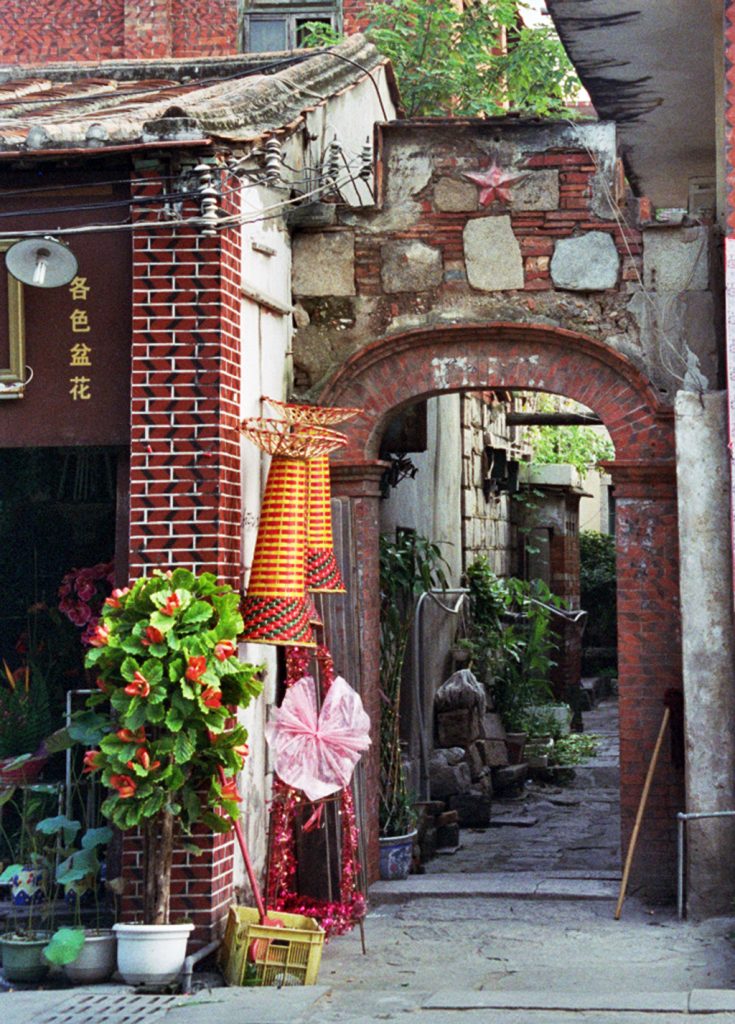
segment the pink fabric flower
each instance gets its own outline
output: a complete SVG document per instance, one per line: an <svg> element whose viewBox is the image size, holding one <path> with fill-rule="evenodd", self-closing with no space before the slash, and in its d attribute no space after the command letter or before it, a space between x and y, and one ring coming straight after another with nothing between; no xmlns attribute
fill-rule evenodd
<svg viewBox="0 0 735 1024"><path fill-rule="evenodd" d="M304 792L310 800L317 800L347 786L362 752L370 745L369 731L370 720L356 691L340 676L331 685L320 712L317 703L314 679L305 675L288 689L280 708L275 710L264 731L273 754L275 771L285 783Z"/></svg>

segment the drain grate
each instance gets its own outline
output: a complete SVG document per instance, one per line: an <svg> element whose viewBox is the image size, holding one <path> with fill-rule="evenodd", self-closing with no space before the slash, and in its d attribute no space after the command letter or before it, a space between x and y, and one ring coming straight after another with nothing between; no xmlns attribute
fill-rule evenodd
<svg viewBox="0 0 735 1024"><path fill-rule="evenodd" d="M181 997L174 995L138 995L124 992L117 994L86 994L67 1001L47 1015L39 1019L35 1024L97 1024L151 1024L162 1017L173 1006L181 1002Z"/></svg>

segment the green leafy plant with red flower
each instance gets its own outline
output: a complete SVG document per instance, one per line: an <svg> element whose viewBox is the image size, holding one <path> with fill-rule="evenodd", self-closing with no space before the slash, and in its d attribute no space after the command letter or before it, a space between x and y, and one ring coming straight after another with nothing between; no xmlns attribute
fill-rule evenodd
<svg viewBox="0 0 735 1024"><path fill-rule="evenodd" d="M71 728L87 741L97 729L98 747L85 753L84 772L101 772L101 780L112 791L102 805L103 814L121 829L142 828L144 835L145 923L167 923L175 821L187 834L198 821L215 831L227 831L238 814L240 799L234 778L247 754L247 730L232 721L237 709L246 707L262 688L255 667L238 661L236 637L242 629L238 594L209 573L197 576L182 568L169 573L157 572L107 597L84 664L96 674L97 691L88 698L87 707Z"/></svg>

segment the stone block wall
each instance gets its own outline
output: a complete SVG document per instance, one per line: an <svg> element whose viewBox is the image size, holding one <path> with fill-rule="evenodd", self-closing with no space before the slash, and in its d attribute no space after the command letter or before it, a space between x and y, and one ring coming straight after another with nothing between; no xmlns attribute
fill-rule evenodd
<svg viewBox="0 0 735 1024"><path fill-rule="evenodd" d="M309 274L329 280L328 248L334 234L342 235L341 245L349 254L353 294L302 298L309 319L296 334L295 355L304 389L316 395L321 385L352 353L382 337L423 325L451 321L543 323L589 335L624 355L655 384L668 402L690 367L712 384L717 374L713 320L708 228L642 228L631 221L613 197L616 147L614 125L512 122L394 123L380 129L379 196L376 208L340 213L333 228L312 232Z"/></svg>
<svg viewBox="0 0 735 1024"><path fill-rule="evenodd" d="M512 496L506 491L499 491L486 498L482 488L489 471L488 461L484 453L485 446L506 451L508 459L518 458L520 447L515 437L517 430L506 426L505 419L508 403L498 400L493 393L462 396L462 545L464 569L479 556L486 556L493 571L498 575L509 576L512 571L512 552L515 540L515 530L512 523Z"/></svg>

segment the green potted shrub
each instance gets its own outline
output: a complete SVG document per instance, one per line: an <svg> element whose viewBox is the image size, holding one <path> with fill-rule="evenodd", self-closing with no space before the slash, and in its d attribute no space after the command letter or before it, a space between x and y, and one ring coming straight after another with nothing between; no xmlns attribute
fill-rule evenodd
<svg viewBox="0 0 735 1024"><path fill-rule="evenodd" d="M239 708L244 708L262 689L255 667L237 660L237 635L242 629L238 594L208 573L196 576L183 568L168 572L157 571L107 598L85 659L99 690L87 699L88 710L75 721L76 728L88 736L90 728L99 730L99 747L85 754L85 768L101 774L101 782L112 791L102 805L101 813L122 830L142 830L144 903L142 924L116 924L119 969L128 983L166 984L179 976L192 924L170 924L171 863L177 833L188 834L198 821L215 831L227 831L238 814L238 796L235 779L246 753L247 730L231 721ZM147 947L148 939L157 944L152 952Z"/></svg>
<svg viewBox="0 0 735 1024"><path fill-rule="evenodd" d="M380 787L379 800L381 877L386 879L405 878L410 868L416 818L405 775L400 734L401 683L411 634L416 600L423 593L437 587L446 587L447 583L443 568L446 564L438 547L425 538L406 531L400 533L395 541L383 534L380 539L381 640L380 645L380 679L382 703L380 729Z"/></svg>

